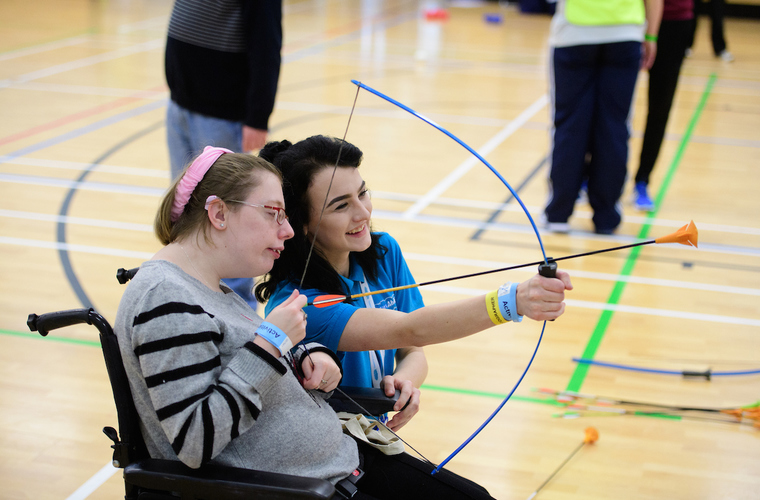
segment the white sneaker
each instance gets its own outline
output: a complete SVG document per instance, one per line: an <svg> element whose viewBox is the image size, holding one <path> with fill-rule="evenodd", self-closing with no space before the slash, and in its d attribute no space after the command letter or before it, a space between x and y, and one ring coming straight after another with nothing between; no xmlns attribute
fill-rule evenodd
<svg viewBox="0 0 760 500"><path fill-rule="evenodd" d="M569 223L565 222L544 222L544 229L549 232L557 234L568 234L570 231L570 227Z"/></svg>
<svg viewBox="0 0 760 500"><path fill-rule="evenodd" d="M735 59L733 55L728 51L724 50L717 56L721 59L726 62L733 62Z"/></svg>

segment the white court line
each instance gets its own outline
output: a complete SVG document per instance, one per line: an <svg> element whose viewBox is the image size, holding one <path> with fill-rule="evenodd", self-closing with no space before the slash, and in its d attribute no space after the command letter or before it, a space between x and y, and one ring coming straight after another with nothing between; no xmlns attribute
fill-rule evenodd
<svg viewBox="0 0 760 500"><path fill-rule="evenodd" d="M66 500L82 500L86 498L103 484L120 469L116 468L109 462L94 475L78 488L75 492L68 496Z"/></svg>
<svg viewBox="0 0 760 500"><path fill-rule="evenodd" d="M521 207L515 204L504 206L503 202L497 202L439 197L431 205L454 207L474 208L488 210L499 210L520 213L524 213ZM697 222L699 230L713 231L760 236L760 228L705 223ZM679 228L689 222L684 220L673 220L658 218L652 219L646 216L623 215L623 222L628 222L666 227ZM419 195L370 190L373 198L407 202L412 203L420 199ZM589 211L581 209L574 212L573 217L578 218L591 219L593 214ZM539 216L542 212L544 207L526 205L532 216Z"/></svg>
<svg viewBox="0 0 760 500"><path fill-rule="evenodd" d="M101 172L132 176L142 176L166 179L168 182L170 174L168 170L151 169L135 167L127 167L98 164L93 168L93 163L83 162L74 162L58 160L38 159L25 157L7 156L0 156L0 163L5 164L11 164L80 171L80 172L91 169L95 172Z"/></svg>
<svg viewBox="0 0 760 500"><path fill-rule="evenodd" d="M580 270L572 270L573 277L583 278L614 282L620 281L630 283L664 287L753 296L760 296L760 289L741 287L633 276L625 276ZM82 245L66 244L48 241L26 239L0 236L0 244L4 244L80 252L101 255L119 256L143 259L150 259L153 254L146 252L141 252ZM7 217L54 222L62 222L88 226L114 228L153 233L153 226L119 222L52 215L0 210L0 217ZM477 267L485 270L512 266L516 264L505 262L470 259L404 252L406 260L413 261ZM529 269L522 272L533 272Z"/></svg>
<svg viewBox="0 0 760 500"><path fill-rule="evenodd" d="M76 184L79 189L94 191L115 192L130 194L162 196L166 188L156 188L118 184L97 183L87 182ZM91 163L61 161L5 156L0 156L0 163L14 164L83 171L91 167ZM503 207L502 203L447 198L442 197L432 201L430 205L476 208L488 210L502 209L519 213L523 213L519 205ZM46 186L54 186L72 188L76 181L37 176L28 176L0 173L0 181ZM160 170L102 165L97 165L93 171L168 179L168 172ZM698 228L702 231L713 231L727 233L760 236L760 228L704 223L698 223ZM679 228L687 222L667 219L651 219L644 216L624 215L623 222L642 224L646 223L655 226L673 228ZM420 199L420 195L371 191L374 198L398 201L413 202ZM402 218L393 211L373 210L373 217L395 220ZM509 224L493 223L484 227L494 230L510 228ZM573 217L591 219L591 213L580 210ZM541 208L527 205L528 210L535 216L540 213ZM480 227L481 221L466 221L466 227ZM453 225L463 226L456 222L461 219L441 218ZM520 232L532 232L532 228L526 226ZM621 241L633 241L632 239L618 236ZM609 241L611 237L605 236L599 240ZM420 219L416 222L433 223L432 220L424 221ZM588 238L593 235L583 235Z"/></svg>
<svg viewBox="0 0 760 500"><path fill-rule="evenodd" d="M403 218L407 220L413 218L423 210L467 173L474 165L481 163L475 156L470 156L461 164L404 213ZM482 147L478 152L484 158L529 120L539 111L545 107L548 102L548 96L544 94L519 115L516 119L512 121Z"/></svg>
<svg viewBox="0 0 760 500"><path fill-rule="evenodd" d="M13 84L23 83L34 80L101 63L140 53L163 48L165 43L164 39L156 39L116 50L52 66L35 71L13 78L0 81L0 88L9 86Z"/></svg>
<svg viewBox="0 0 760 500"><path fill-rule="evenodd" d="M485 229L502 233L535 234L531 226L526 224L494 223L485 224L481 221L448 217L420 215L408 222L426 225L435 225L445 227L455 227L477 229ZM745 246L733 246L700 242L698 249L684 246L678 247L680 251L699 252L703 253L707 252L728 255L748 256L755 257L760 256L760 248ZM568 235L581 237L585 241L596 241L623 245L640 241L637 237L626 235L597 235L592 233L578 232ZM382 220L403 221L403 214L399 212L394 212L374 209L372 217L375 220Z"/></svg>
<svg viewBox="0 0 760 500"><path fill-rule="evenodd" d="M108 88L93 86L54 83L32 82L21 83L8 85L9 88L32 91L71 94L96 96L119 97L130 97L139 99L156 100L167 100L169 95L168 89L159 91L139 89Z"/></svg>
<svg viewBox="0 0 760 500"><path fill-rule="evenodd" d="M133 251L110 248L63 243L48 241L26 239L0 236L0 244L7 244L27 247L69 251L70 252L78 252L91 254L112 256L133 258L147 260L153 257L154 253Z"/></svg>
<svg viewBox="0 0 760 500"><path fill-rule="evenodd" d="M160 16L129 24L120 25L117 31L120 34L126 34L149 29L160 28L165 32L168 30L169 16Z"/></svg>
<svg viewBox="0 0 760 500"><path fill-rule="evenodd" d="M572 270L572 277L593 279L602 281L623 282L664 287L681 288L714 292L729 293L754 296L760 296L760 289L754 288L739 287L663 279L632 276L627 276L579 270ZM412 261L478 267L484 270L509 267L517 264L515 263L439 256L409 252L404 252L404 256L407 261ZM527 268L523 272L534 273L533 269Z"/></svg>
<svg viewBox="0 0 760 500"><path fill-rule="evenodd" d="M91 40L90 37L82 35L67 39L52 42L39 45L7 52L0 55L0 61L4 61L20 57L24 57L29 55L33 55L44 52L81 44Z"/></svg>
<svg viewBox="0 0 760 500"><path fill-rule="evenodd" d="M663 317L737 325L760 327L760 319L743 318L732 316L725 316L700 313L696 312L680 311L613 304L578 300L566 299L565 303L569 307L598 310L607 310L649 316ZM448 286L430 285L426 289L442 293L476 296L488 293L493 290L472 289Z"/></svg>
<svg viewBox="0 0 760 500"><path fill-rule="evenodd" d="M163 196L165 190L160 188L140 187L133 187L117 184L79 182L63 179L57 179L0 174L0 181L67 188L75 187L90 191L141 195L155 197ZM490 231L523 234L533 234L532 228L526 225L499 223L490 223L484 226L482 221L422 215L410 221L417 224L438 225L446 227L485 228ZM148 226L130 227L128 223L105 221L95 219L75 218L60 219L55 216L29 212L2 210L0 216L52 221L57 222L62 221L86 225L147 231ZM696 252L709 252L724 255L760 256L760 249L754 248L702 243L699 249L683 247L678 249ZM601 236L590 234L584 234L583 239L626 244L638 241L636 237L623 235ZM373 210L373 220L402 220L402 213L379 210ZM723 226L716 225L714 230L727 232L742 232L741 229L745 229L752 234L753 228L742 228L728 227L726 231ZM680 222L673 224L680 226Z"/></svg>
<svg viewBox="0 0 760 500"><path fill-rule="evenodd" d="M166 192L166 188L160 188L133 186L111 183L102 183L86 181L78 181L56 178L48 178L37 176L28 176L12 174L0 174L0 182L12 182L31 185L56 187L86 191L90 191L114 193L114 192L132 195L141 195L157 197L161 196Z"/></svg>
<svg viewBox="0 0 760 500"><path fill-rule="evenodd" d="M153 226L148 224L141 224L116 221L57 215L28 212L0 209L0 217L4 217L31 220L70 224L75 225L130 230L144 232L153 232Z"/></svg>
<svg viewBox="0 0 760 500"><path fill-rule="evenodd" d="M676 318L750 326L760 326L760 319L755 319L705 314L696 312L678 311L622 305L588 301L566 299L566 305L573 307L598 310L609 310L651 316ZM4 237L0 237L0 244L10 244L31 247L54 249L63 249L73 252L80 252L94 254L135 258L145 260L149 259L154 255L147 252L139 252L82 245L64 244L54 242ZM429 285L425 289L437 292L476 296L485 294L492 290L475 289L442 285Z"/></svg>

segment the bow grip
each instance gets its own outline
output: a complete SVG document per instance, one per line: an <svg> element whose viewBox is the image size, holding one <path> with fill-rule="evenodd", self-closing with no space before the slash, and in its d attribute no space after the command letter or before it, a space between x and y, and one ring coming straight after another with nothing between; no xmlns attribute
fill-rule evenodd
<svg viewBox="0 0 760 500"><path fill-rule="evenodd" d="M556 261L553 261L551 257L547 257L547 263L540 264L538 267L538 273L542 276L550 278L556 278L556 272L558 267Z"/></svg>

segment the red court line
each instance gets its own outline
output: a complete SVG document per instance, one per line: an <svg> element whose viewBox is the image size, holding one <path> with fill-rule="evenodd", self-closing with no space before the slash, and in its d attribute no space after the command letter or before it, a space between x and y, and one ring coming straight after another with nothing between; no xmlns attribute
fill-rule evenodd
<svg viewBox="0 0 760 500"><path fill-rule="evenodd" d="M63 117L52 121L0 139L0 145L4 145L10 143L47 131L63 126L81 119L89 117L127 105L145 99L141 97L125 97L112 102L96 106L92 108ZM160 86L149 90L154 91L165 90L165 86ZM137 96L145 91L134 94Z"/></svg>

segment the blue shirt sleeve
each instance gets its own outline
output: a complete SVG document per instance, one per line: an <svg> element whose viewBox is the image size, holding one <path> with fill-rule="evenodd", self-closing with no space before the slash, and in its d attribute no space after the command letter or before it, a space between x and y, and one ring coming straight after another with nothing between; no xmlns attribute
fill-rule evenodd
<svg viewBox="0 0 760 500"><path fill-rule="evenodd" d="M370 353L364 352L338 352L338 346L347 322L358 309L366 307L362 298L355 300L353 304L343 303L322 308L308 306L304 309L308 316L305 341L320 343L337 353L343 364L345 385L371 386L368 357ZM378 290L416 283L411 273L396 240L386 233L378 233L380 245L388 249L379 261L377 279L369 283L370 290ZM408 313L425 306L418 288L413 288L392 292L388 292L371 296L375 307L389 309ZM264 313L268 315L275 306L287 299L296 287L294 282L279 284L266 306ZM363 273L352 259L352 268L349 279L345 279L347 285L352 294L361 292L359 282ZM395 349L385 350L384 365L385 374L392 374L394 370ZM320 290L308 289L300 291L311 301L316 297L326 292Z"/></svg>
<svg viewBox="0 0 760 500"><path fill-rule="evenodd" d="M315 306L308 306L303 309L308 314L305 342L317 342L337 353L340 339L347 322L358 308L345 302L327 307L319 308ZM273 308L287 299L296 287L294 282L279 284L267 303L265 310L265 315L269 314ZM317 296L324 294L324 292L316 289L301 290L301 293L306 295L310 303Z"/></svg>

